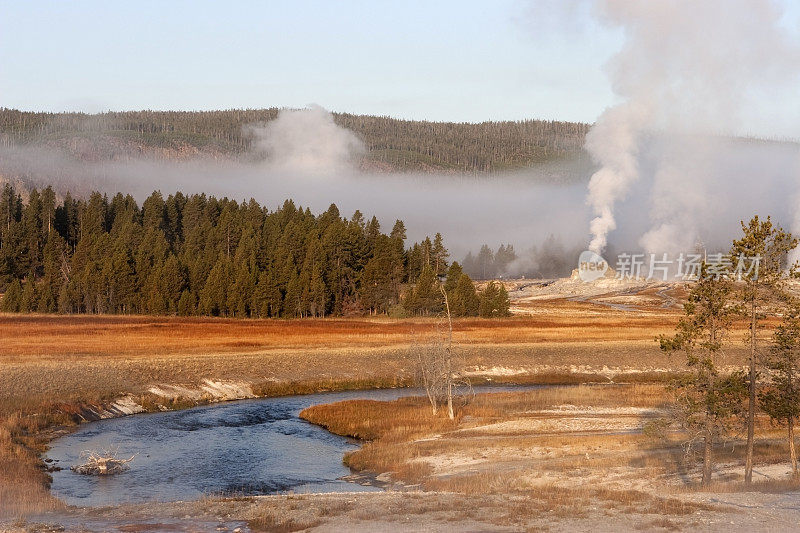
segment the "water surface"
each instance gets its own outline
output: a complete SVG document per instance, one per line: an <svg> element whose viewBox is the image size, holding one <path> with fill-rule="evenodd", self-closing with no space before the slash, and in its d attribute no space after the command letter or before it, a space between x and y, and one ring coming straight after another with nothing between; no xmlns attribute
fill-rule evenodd
<svg viewBox="0 0 800 533"><path fill-rule="evenodd" d="M75 432L53 441L46 457L63 470L53 473L52 492L71 506L94 506L133 502L190 500L206 494L230 493L252 495L286 492L338 492L380 490L341 480L351 472L341 462L345 453L358 447L357 441L335 435L298 417L301 410L312 405L351 399L389 400L420 393L408 388L327 393L229 402L170 412L137 415L85 424ZM86 476L71 472L68 467L81 463L80 454L82 450L103 450L114 446L122 457L136 456L129 471L113 476ZM476 392L518 390L523 387L477 387Z"/></svg>

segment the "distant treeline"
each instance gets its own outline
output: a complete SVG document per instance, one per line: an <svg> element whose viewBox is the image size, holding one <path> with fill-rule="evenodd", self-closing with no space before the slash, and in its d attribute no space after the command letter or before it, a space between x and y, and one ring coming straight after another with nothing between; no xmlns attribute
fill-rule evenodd
<svg viewBox="0 0 800 533"><path fill-rule="evenodd" d="M468 274L478 279L489 279L509 275L508 267L518 258L512 244L507 245L501 244L495 254L488 245L484 244L480 249L476 256L470 251L463 261L463 270Z"/></svg>
<svg viewBox="0 0 800 533"><path fill-rule="evenodd" d="M508 297L503 287L492 283L478 295L472 281L456 263L448 264L448 253L439 234L405 249L406 231L402 221L397 220L388 234L383 233L375 216L368 220L357 210L350 219L343 218L334 204L317 216L288 200L273 212L253 201L239 203L229 199L177 193L165 198L156 191L139 206L130 195L116 194L111 200L97 192L82 200L67 194L59 204L52 188L31 191L26 204L10 185L5 185L0 196L0 291L4 291L0 309L7 312L118 313L201 315L240 317L315 317L386 313L398 316L440 313L444 307L443 286L454 315L502 316L508 314Z"/></svg>
<svg viewBox="0 0 800 533"><path fill-rule="evenodd" d="M367 159L400 171L426 169L472 172L489 172L519 168L580 153L590 125L581 123L535 120L471 123L412 121L384 117L333 113L336 123L356 133L368 147ZM279 112L278 108L195 112L149 111L111 112L93 115L81 113L39 113L0 108L0 144L26 143L102 134L123 137L145 145L176 150L187 144L199 149L232 154L244 152L249 148L251 139L242 126L274 120Z"/></svg>
<svg viewBox="0 0 800 533"><path fill-rule="evenodd" d="M574 266L574 260L582 250L580 246L576 248L566 248L560 240L554 235L550 235L540 244L524 251L521 259L517 254L512 244L500 244L496 251L484 243L477 253L468 252L462 263L463 271L475 279L492 279L500 277L518 277L553 278L569 276Z"/></svg>

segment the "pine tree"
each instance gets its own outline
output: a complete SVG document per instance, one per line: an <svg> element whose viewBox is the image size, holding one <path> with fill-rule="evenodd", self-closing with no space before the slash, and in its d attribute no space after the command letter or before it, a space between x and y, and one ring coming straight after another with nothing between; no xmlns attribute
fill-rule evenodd
<svg viewBox="0 0 800 533"><path fill-rule="evenodd" d="M62 237L55 231L51 231L47 237L43 251L43 267L44 273L38 306L39 313L51 313L58 311L58 297L62 286L68 281L69 267L66 250L66 244Z"/></svg>
<svg viewBox="0 0 800 533"><path fill-rule="evenodd" d="M315 266L312 273L309 286L309 310L312 317L324 317L326 310L328 297L327 292L319 266Z"/></svg>
<svg viewBox="0 0 800 533"><path fill-rule="evenodd" d="M485 289L480 293L479 314L482 317L505 317L510 315L510 301L505 287L500 283L492 281L487 284Z"/></svg>
<svg viewBox="0 0 800 533"><path fill-rule="evenodd" d="M42 209L41 197L36 189L32 189L29 194L28 202L23 211L19 230L23 233L20 240L21 246L15 261L19 270L25 269L34 279L42 275L42 253L43 243L41 213Z"/></svg>
<svg viewBox="0 0 800 533"><path fill-rule="evenodd" d="M81 209L79 208L78 218L79 222L79 239L96 237L106 231L106 227L108 210L108 204L107 199L98 192L93 192L90 196L87 204Z"/></svg>
<svg viewBox="0 0 800 533"><path fill-rule="evenodd" d="M41 192L41 207L40 216L42 235L42 242L45 242L50 233L55 230L55 221L56 199L55 193L52 186L48 186Z"/></svg>
<svg viewBox="0 0 800 533"><path fill-rule="evenodd" d="M283 311L285 317L299 317L303 311L302 302L302 292L303 290L302 281L298 273L295 271L289 280L284 298Z"/></svg>
<svg viewBox="0 0 800 533"><path fill-rule="evenodd" d="M32 312L37 310L37 297L36 284L32 277L29 277L27 281L24 283L21 297L19 301L19 312L24 313Z"/></svg>
<svg viewBox="0 0 800 533"><path fill-rule="evenodd" d="M463 269L458 262L453 262L450 266L447 272L447 276L444 284L444 288L448 293L454 290L463 273Z"/></svg>
<svg viewBox="0 0 800 533"><path fill-rule="evenodd" d="M191 316L195 314L196 309L196 305L195 298L192 292L188 290L184 290L181 294L180 298L178 302L177 312L179 316Z"/></svg>
<svg viewBox="0 0 800 533"><path fill-rule="evenodd" d="M494 255L491 249L485 243L481 248L477 257L475 266L480 279L489 279L495 277L494 264Z"/></svg>
<svg viewBox="0 0 800 533"><path fill-rule="evenodd" d="M129 313L134 311L136 290L137 286L136 274L133 267L133 261L128 250L118 245L104 266L104 277L107 281L107 297L111 311L117 313Z"/></svg>
<svg viewBox="0 0 800 533"><path fill-rule="evenodd" d="M434 239L431 249L431 260L435 276L443 275L446 271L448 265L447 260L449 253L444 246L441 234L437 232Z"/></svg>
<svg viewBox="0 0 800 533"><path fill-rule="evenodd" d="M405 241L407 237L406 233L406 229L403 221L398 219L394 224L390 234L390 238L395 244L399 252L403 252L405 248Z"/></svg>
<svg viewBox="0 0 800 533"><path fill-rule="evenodd" d="M77 283L73 280L72 280L62 285L58 298L58 309L60 313L70 314L77 313L81 311L80 297L78 292Z"/></svg>
<svg viewBox="0 0 800 533"><path fill-rule="evenodd" d="M170 253L160 270L159 283L159 291L166 301L166 306L169 311L174 312L177 310L177 303L185 287L186 281L186 276L185 271L176 256Z"/></svg>
<svg viewBox="0 0 800 533"><path fill-rule="evenodd" d="M191 313L244 316L318 316L354 314L386 312L399 301L401 283L419 280L426 268L434 272L433 264L446 265L447 252L440 235L415 246L416 254L406 253L404 223L396 221L389 236L381 233L377 217L366 218L357 210L349 220L342 218L335 204L318 217L288 199L279 210L270 213L253 200L240 204L229 199L177 193L164 200L160 192L151 193L140 209L130 195L115 194L111 200L96 191L79 200L67 193L59 206L52 188L31 192L27 204L10 185L0 190L0 287L17 280L29 294L24 307L32 311L74 313ZM431 298L423 282L420 313L430 313L438 308L437 298Z"/></svg>
<svg viewBox="0 0 800 533"><path fill-rule="evenodd" d="M465 257L462 263L462 267L463 271L473 277L479 277L479 272L476 259L470 250Z"/></svg>
<svg viewBox="0 0 800 533"><path fill-rule="evenodd" d="M16 278L6 289L0 302L0 308L3 312L16 313L20 311L22 296L22 292L23 292L21 284Z"/></svg>
<svg viewBox="0 0 800 533"><path fill-rule="evenodd" d="M517 259L513 245L510 244L506 245L501 244L494 257L494 265L493 270L498 274L503 275L507 275L509 266Z"/></svg>
<svg viewBox="0 0 800 533"><path fill-rule="evenodd" d="M745 377L740 373L725 375L720 372L723 353L723 339L737 310L731 300L732 287L729 280L708 274L708 268L704 263L699 279L692 288L684 306L685 314L676 327L676 334L672 337L662 335L658 339L661 349L668 352L679 350L685 351L688 374L674 383L680 422L688 434L687 446L690 450L697 440L703 442L703 459L702 482L705 487L710 483L713 469L713 450L715 443L729 431L742 410L742 400L746 392Z"/></svg>
<svg viewBox="0 0 800 533"><path fill-rule="evenodd" d="M793 476L799 475L794 433L795 422L800 416L800 340L800 310L795 303L789 310L781 325L777 327L773 335L773 342L765 365L770 371L771 381L770 386L759 395L760 403L763 409L773 421L786 426L788 431L787 438L789 446L789 454Z"/></svg>
<svg viewBox="0 0 800 533"><path fill-rule="evenodd" d="M229 274L229 268L223 255L216 263L212 269L200 294L200 300L198 306L200 313L210 315L218 316L227 314L227 297Z"/></svg>
<svg viewBox="0 0 800 533"><path fill-rule="evenodd" d="M251 312L252 298L255 291L256 281L250 267L246 262L238 266L235 280L228 294L228 307L233 315L237 317L246 317L251 316Z"/></svg>
<svg viewBox="0 0 800 533"><path fill-rule="evenodd" d="M160 191L155 191L142 203L142 224L145 229L155 229L163 232L167 228L166 217L167 212L165 203L162 195Z"/></svg>
<svg viewBox="0 0 800 533"><path fill-rule="evenodd" d="M757 260L757 268L741 268L738 275L742 282L740 298L750 321L749 343L748 406L746 423L747 429L746 461L745 468L745 483L752 483L753 457L755 434L755 420L757 389L759 341L758 332L763 316L763 309L767 301L783 290L784 263L789 252L797 246L798 242L792 235L773 225L770 218L761 221L756 215L747 224L741 223L743 235L740 239L734 240L731 250L732 259L738 263Z"/></svg>
<svg viewBox="0 0 800 533"><path fill-rule="evenodd" d="M449 295L451 311L454 316L479 316L480 301L473 282L467 274L461 274L456 285Z"/></svg>
<svg viewBox="0 0 800 533"><path fill-rule="evenodd" d="M441 292L438 286L438 281L433 272L433 270L430 266L426 266L422 271L416 283L409 296L404 302L405 309L411 314L421 314L428 315L437 313L441 311L444 304Z"/></svg>
<svg viewBox="0 0 800 533"><path fill-rule="evenodd" d="M283 298L280 290L271 271L272 270L265 270L260 273L253 298L253 308L260 318L277 317L281 315L282 303Z"/></svg>

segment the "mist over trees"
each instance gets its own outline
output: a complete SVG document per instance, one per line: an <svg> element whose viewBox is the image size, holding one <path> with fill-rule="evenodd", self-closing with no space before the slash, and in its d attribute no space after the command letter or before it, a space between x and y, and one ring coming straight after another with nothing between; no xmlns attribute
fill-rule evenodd
<svg viewBox="0 0 800 533"><path fill-rule="evenodd" d="M336 124L354 132L367 146L366 164L391 171L412 171L493 172L519 168L581 154L589 124L539 120L469 123L437 122L403 120L386 117L333 113ZM180 155L187 147L213 155L242 155L250 150L254 138L245 126L272 121L278 116L279 109L236 109L220 111L143 111L109 112L99 114L26 112L0 107L0 145L43 143L78 152L79 157L104 158L119 157L148 148L160 150L163 155L173 152ZM124 146L115 141L127 141L134 146Z"/></svg>
<svg viewBox="0 0 800 533"><path fill-rule="evenodd" d="M518 258L512 244L501 244L495 253L489 246L484 243L476 255L471 252L468 253L463 262L464 271L470 275L478 279L491 279L508 274L508 266Z"/></svg>
<svg viewBox="0 0 800 533"><path fill-rule="evenodd" d="M439 233L405 249L406 232L404 222L397 220L387 235L375 217L368 219L358 210L349 219L342 216L334 204L318 216L288 200L273 212L253 201L239 202L215 196L153 193L139 206L130 195L117 194L111 199L94 191L87 199L73 197L68 193L59 203L52 188L30 191L27 202L7 183L0 193L0 292L4 292L0 309L7 312L161 314L243 317L316 317L400 313L408 315L431 315L441 308L440 278L447 277L447 289L456 307L455 316L477 316L482 302L470 278L457 265L448 263L449 254ZM502 303L493 292L492 301Z"/></svg>

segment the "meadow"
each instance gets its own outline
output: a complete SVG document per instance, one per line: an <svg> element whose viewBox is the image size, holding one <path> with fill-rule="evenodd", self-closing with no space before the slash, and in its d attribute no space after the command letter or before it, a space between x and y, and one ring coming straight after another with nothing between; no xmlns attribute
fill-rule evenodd
<svg viewBox="0 0 800 533"><path fill-rule="evenodd" d="M0 315L0 507L8 517L63 508L49 493L46 466L39 457L51 438L95 416L123 396L146 410L173 409L229 398L197 393L205 380L235 384L252 396L271 396L353 388L412 386L415 364L409 357L410 345L439 327L438 319L339 318L307 320L249 320L132 316ZM538 302L533 314L500 319L461 319L454 321L454 340L465 371L474 383L636 383L632 388L570 388L477 398L459 410L457 420L432 419L425 404L412 398L388 405L360 404L341 406L322 406L303 416L336 432L366 439L370 442L345 460L356 472L391 473L391 482L446 494L454 491L472 497L498 495L510 487L523 487L519 473L509 477L503 473L512 466L501 458L505 455L533 459L520 451L559 445L552 427L528 420L526 414L566 403L596 408L604 405L650 408L664 401L663 383L683 367L681 357L662 353L653 339L672 330L679 316L679 310L654 306L622 311L595 303L556 299ZM592 465L565 452L553 463L566 471ZM513 451L475 449L474 442L498 437ZM485 463L476 476L462 476L457 465L472 464L478 457ZM658 506L673 504L645 492L628 495ZM594 446L620 447L620 442L596 434ZM641 435L622 438L629 450L641 446ZM744 362L740 349L729 352L730 365ZM559 484L546 482L538 490L552 495ZM252 509L254 524L270 509ZM370 427L352 425L353 420L366 421ZM286 502L272 499L269 505L281 507ZM392 428L381 424L392 419ZM595 497L587 491L580 498Z"/></svg>

